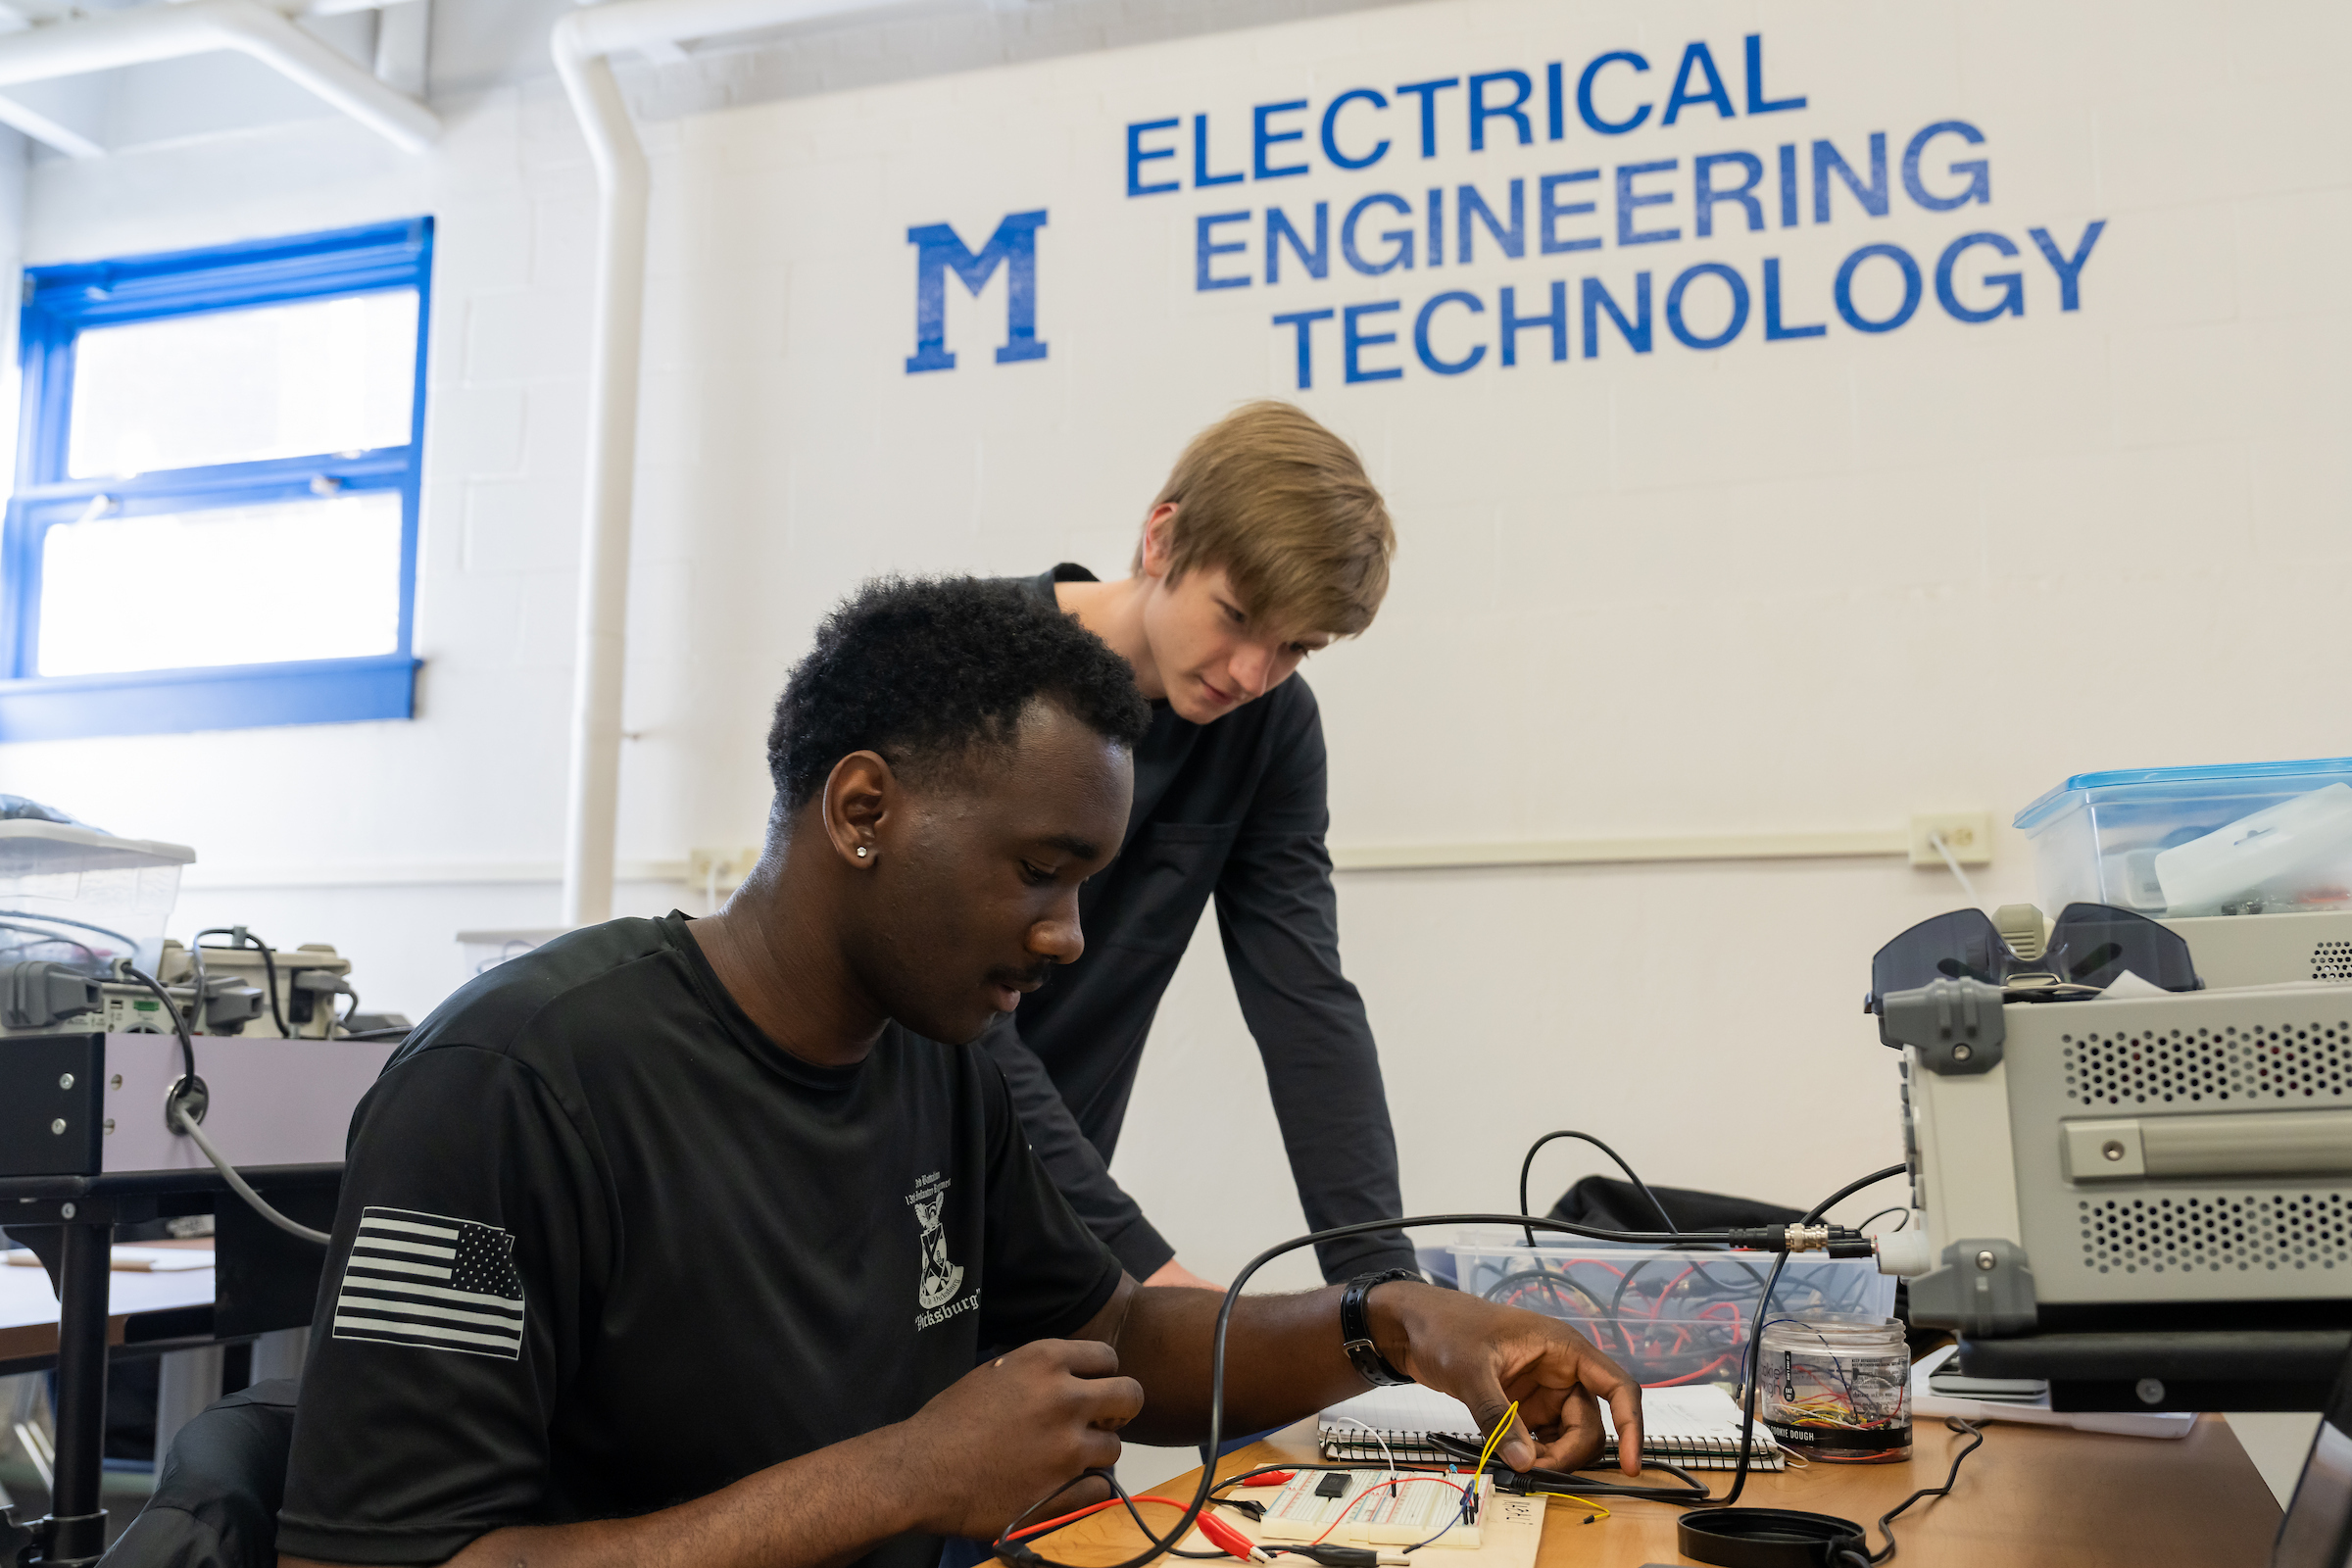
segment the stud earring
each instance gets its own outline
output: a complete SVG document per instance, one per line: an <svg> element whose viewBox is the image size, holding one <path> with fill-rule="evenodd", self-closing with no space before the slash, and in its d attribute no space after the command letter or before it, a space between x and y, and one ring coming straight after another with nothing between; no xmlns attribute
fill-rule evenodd
<svg viewBox="0 0 2352 1568"><path fill-rule="evenodd" d="M865 858L868 855L868 849L863 846L858 846L856 851L857 858Z"/></svg>

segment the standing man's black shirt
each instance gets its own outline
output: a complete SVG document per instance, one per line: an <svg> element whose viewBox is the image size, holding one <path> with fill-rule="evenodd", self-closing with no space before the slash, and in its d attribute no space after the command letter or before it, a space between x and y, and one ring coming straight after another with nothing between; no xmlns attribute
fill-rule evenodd
<svg viewBox="0 0 2352 1568"><path fill-rule="evenodd" d="M1119 1264L1081 1225L1030 1152L1001 1076L975 1046L945 1047L890 1026L865 1061L841 1069L800 1062L770 1042L725 993L681 916L614 921L568 935L473 980L425 1021L360 1106L300 1403L277 1546L291 1555L354 1564L437 1564L493 1528L642 1514L710 1494L749 1473L907 1417L995 1347L1074 1333L1111 1297ZM862 1559L876 1568L933 1568L937 1540L902 1536Z"/></svg>
<svg viewBox="0 0 2352 1568"><path fill-rule="evenodd" d="M1327 834L1326 753L1315 699L1298 676L1208 725L1193 724L1155 701L1152 730L1135 756L1132 814L1120 856L1081 890L1086 955L1022 1003L1016 1015L982 1038L1007 1079L1034 1149L1080 1215L1139 1280L1175 1256L1169 1245L1107 1172L1154 1012L1213 893L1230 972L1245 1018L1258 1045L1306 1222L1314 1229L1401 1215L1396 1156L1373 1037L1357 991L1342 974ZM1403 1237L1391 1231L1319 1248L1327 1279L1414 1262ZM1085 567L1066 564L1022 583L1051 605L1055 581L1097 581Z"/></svg>

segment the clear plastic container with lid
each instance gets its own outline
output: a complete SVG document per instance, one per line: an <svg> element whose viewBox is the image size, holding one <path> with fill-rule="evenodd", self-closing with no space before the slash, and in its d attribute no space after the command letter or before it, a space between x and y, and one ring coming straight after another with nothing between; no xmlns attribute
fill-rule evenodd
<svg viewBox="0 0 2352 1568"><path fill-rule="evenodd" d="M1813 1461L1877 1464L1905 1460L1911 1455L1910 1364L1903 1323L1896 1319L1838 1314L1769 1320L1763 1332L1758 1372L1757 1416L1780 1444Z"/></svg>
<svg viewBox="0 0 2352 1568"><path fill-rule="evenodd" d="M2352 758L2113 771L2076 775L2031 804L2014 820L2034 847L2040 906L2052 915L2075 901L2107 904L2151 915L2175 917L2352 908Z"/></svg>
<svg viewBox="0 0 2352 1568"><path fill-rule="evenodd" d="M173 908L182 868L196 858L185 846L117 837L79 824L33 819L0 819L0 959L51 959L94 972L118 957L126 957L151 974L158 960L165 929Z"/></svg>
<svg viewBox="0 0 2352 1568"><path fill-rule="evenodd" d="M1647 1386L1738 1380L1770 1261L1761 1254L1587 1244L1526 1245L1522 1232L1469 1232L1453 1236L1441 1277L1450 1277L1461 1292L1566 1321ZM1896 1281L1868 1258L1835 1258L1789 1253L1772 1297L1775 1314L1857 1315L1875 1322L1892 1310Z"/></svg>

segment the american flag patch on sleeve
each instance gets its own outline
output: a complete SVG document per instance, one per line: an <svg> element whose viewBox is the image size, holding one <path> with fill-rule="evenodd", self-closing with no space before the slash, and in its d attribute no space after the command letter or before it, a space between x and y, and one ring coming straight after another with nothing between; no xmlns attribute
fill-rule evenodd
<svg viewBox="0 0 2352 1568"><path fill-rule="evenodd" d="M395 1207L365 1207L335 1302L333 1338L371 1341L513 1359L518 1358L525 1319L522 1284L513 1259L514 1236L505 1229Z"/></svg>

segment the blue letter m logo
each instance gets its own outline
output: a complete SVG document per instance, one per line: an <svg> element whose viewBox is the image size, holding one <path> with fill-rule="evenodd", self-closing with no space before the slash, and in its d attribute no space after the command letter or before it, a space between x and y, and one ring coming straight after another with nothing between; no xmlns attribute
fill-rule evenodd
<svg viewBox="0 0 2352 1568"><path fill-rule="evenodd" d="M1049 346L1036 337L1036 230L1047 223L1046 210L1006 215L979 255L969 252L950 223L909 226L907 240L919 248L916 295L917 352L905 362L907 373L955 368L957 356L946 349L946 274L951 269L968 291L977 296L1002 265L1007 269L1007 341L996 351L997 364L1046 359Z"/></svg>

